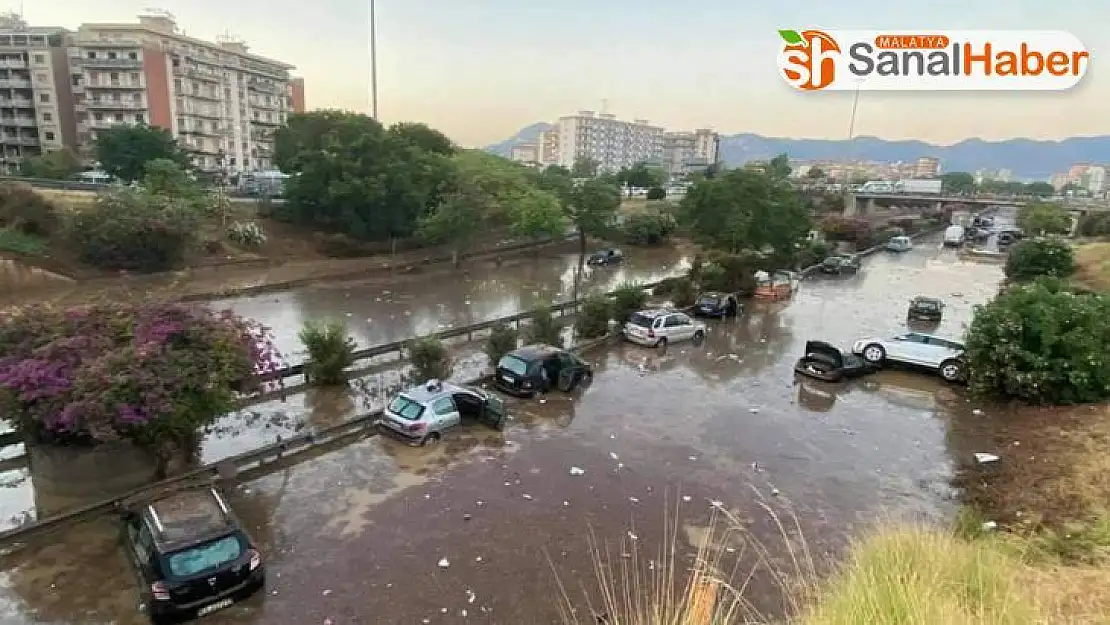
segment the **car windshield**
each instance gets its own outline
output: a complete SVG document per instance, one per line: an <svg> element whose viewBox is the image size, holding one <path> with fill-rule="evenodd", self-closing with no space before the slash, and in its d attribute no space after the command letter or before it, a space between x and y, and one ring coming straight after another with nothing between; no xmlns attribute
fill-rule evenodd
<svg viewBox="0 0 1110 625"><path fill-rule="evenodd" d="M398 395L389 404L388 409L390 412L408 420L416 420L421 416L424 410L424 406L404 395Z"/></svg>
<svg viewBox="0 0 1110 625"><path fill-rule="evenodd" d="M939 308L939 302L934 301L930 300L917 300L915 304L916 308L928 309L933 310Z"/></svg>
<svg viewBox="0 0 1110 625"><path fill-rule="evenodd" d="M628 318L630 324L642 327L651 327L654 320L653 318L641 313L635 313Z"/></svg>
<svg viewBox="0 0 1110 625"><path fill-rule="evenodd" d="M244 547L238 536L233 534L225 537L171 553L167 557L167 566L171 576L180 578L193 576L236 560L243 554Z"/></svg>
<svg viewBox="0 0 1110 625"><path fill-rule="evenodd" d="M698 301L699 304L708 305L715 305L719 303L719 296L715 295L703 295Z"/></svg>
<svg viewBox="0 0 1110 625"><path fill-rule="evenodd" d="M506 369L517 375L524 376L527 370L528 363L519 357L512 355L505 355L498 363L498 368Z"/></svg>

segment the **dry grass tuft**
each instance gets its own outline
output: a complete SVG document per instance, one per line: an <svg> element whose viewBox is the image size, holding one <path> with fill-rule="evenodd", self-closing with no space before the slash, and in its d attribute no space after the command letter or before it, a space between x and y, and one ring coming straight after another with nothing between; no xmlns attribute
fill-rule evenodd
<svg viewBox="0 0 1110 625"><path fill-rule="evenodd" d="M1077 271L1073 279L1079 284L1091 289L1104 292L1110 292L1110 242L1095 242L1080 245L1076 250L1076 257Z"/></svg>

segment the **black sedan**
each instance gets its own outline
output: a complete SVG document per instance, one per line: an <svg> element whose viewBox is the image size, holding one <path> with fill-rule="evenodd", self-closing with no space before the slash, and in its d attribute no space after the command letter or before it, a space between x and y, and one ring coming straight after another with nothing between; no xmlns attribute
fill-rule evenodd
<svg viewBox="0 0 1110 625"><path fill-rule="evenodd" d="M945 305L941 300L934 298L922 296L917 296L910 300L907 315L908 320L917 320L935 322L939 322L942 318Z"/></svg>
<svg viewBox="0 0 1110 625"><path fill-rule="evenodd" d="M592 379L592 367L577 355L566 350L545 344L536 344L522 347L508 353L499 360L495 373L495 387L503 392L520 397L530 397L556 389L567 392Z"/></svg>
<svg viewBox="0 0 1110 625"><path fill-rule="evenodd" d="M735 295L719 292L711 291L699 295L695 302L693 313L697 316L715 318L722 318L734 316L740 313L744 308Z"/></svg>
<svg viewBox="0 0 1110 625"><path fill-rule="evenodd" d="M596 252L587 259L587 264L592 265L606 265L620 263L623 259L623 253L618 249L604 249Z"/></svg>
<svg viewBox="0 0 1110 625"><path fill-rule="evenodd" d="M807 341L805 348L805 355L795 363L795 373L827 382L838 382L844 379L858 377L877 371L877 366L867 362L857 355L841 350L830 344L822 341Z"/></svg>

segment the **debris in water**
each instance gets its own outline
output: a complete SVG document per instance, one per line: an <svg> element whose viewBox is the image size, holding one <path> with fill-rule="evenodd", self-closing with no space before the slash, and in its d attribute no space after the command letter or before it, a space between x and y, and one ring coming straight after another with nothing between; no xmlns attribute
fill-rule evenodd
<svg viewBox="0 0 1110 625"><path fill-rule="evenodd" d="M476 594L470 589L466 589L468 603L472 604L475 602L476 598Z"/></svg>
<svg viewBox="0 0 1110 625"><path fill-rule="evenodd" d="M531 500L534 498L529 494L526 493L521 496L526 500Z"/></svg>
<svg viewBox="0 0 1110 625"><path fill-rule="evenodd" d="M483 560L482 556L476 556L475 561L476 562L482 562Z"/></svg>
<svg viewBox="0 0 1110 625"><path fill-rule="evenodd" d="M447 558L441 558L438 563L438 567L442 569L447 569L450 565L450 564Z"/></svg>
<svg viewBox="0 0 1110 625"><path fill-rule="evenodd" d="M994 521L987 521L982 524L982 530L989 531L997 529L997 523Z"/></svg>
<svg viewBox="0 0 1110 625"><path fill-rule="evenodd" d="M540 404L546 404L546 399L541 398L539 401Z"/></svg>
<svg viewBox="0 0 1110 625"><path fill-rule="evenodd" d="M610 454L609 455L612 460L619 460L619 456L614 452L610 452Z"/></svg>
<svg viewBox="0 0 1110 625"><path fill-rule="evenodd" d="M584 474L585 470L581 468L577 467L571 467L569 471L570 475L575 476L580 476Z"/></svg>
<svg viewBox="0 0 1110 625"><path fill-rule="evenodd" d="M466 609L462 609L461 611L460 609L460 616L465 617L463 618L467 617L468 613Z"/></svg>
<svg viewBox="0 0 1110 625"><path fill-rule="evenodd" d="M569 501L565 500L563 502L563 506L565 507L569 507Z"/></svg>
<svg viewBox="0 0 1110 625"><path fill-rule="evenodd" d="M463 517L464 521L467 521L471 520L472 516L468 513L466 514L464 514Z"/></svg>
<svg viewBox="0 0 1110 625"><path fill-rule="evenodd" d="M632 531L628 531L627 534L631 541L636 541L638 540L638 536L634 533Z"/></svg>
<svg viewBox="0 0 1110 625"><path fill-rule="evenodd" d="M723 509L723 502L719 500L710 500L709 502L711 506L712 507L720 509Z"/></svg>
<svg viewBox="0 0 1110 625"><path fill-rule="evenodd" d="M759 409L757 408L749 408L749 413L753 413L754 414L759 412Z"/></svg>
<svg viewBox="0 0 1110 625"><path fill-rule="evenodd" d="M690 456L687 458L691 461L695 461L699 458L696 456L692 456L694 455Z"/></svg>
<svg viewBox="0 0 1110 625"><path fill-rule="evenodd" d="M330 589L325 589L322 594L324 595L322 596L328 596L332 594L332 590Z"/></svg>
<svg viewBox="0 0 1110 625"><path fill-rule="evenodd" d="M771 491L770 491L772 496L777 496L781 493L780 492L777 488L772 487Z"/></svg>
<svg viewBox="0 0 1110 625"><path fill-rule="evenodd" d="M691 501L692 499L692 497L688 495L684 495L683 497L682 495L682 501L687 503Z"/></svg>
<svg viewBox="0 0 1110 625"><path fill-rule="evenodd" d="M640 500L638 498L634 497L629 497L629 501L633 503L639 503Z"/></svg>
<svg viewBox="0 0 1110 625"><path fill-rule="evenodd" d="M976 416L980 416L983 415L983 411L980 409L972 409L972 414Z"/></svg>
<svg viewBox="0 0 1110 625"><path fill-rule="evenodd" d="M977 452L973 455L978 463L983 464L994 462L1000 460L999 456L993 454L980 452Z"/></svg>

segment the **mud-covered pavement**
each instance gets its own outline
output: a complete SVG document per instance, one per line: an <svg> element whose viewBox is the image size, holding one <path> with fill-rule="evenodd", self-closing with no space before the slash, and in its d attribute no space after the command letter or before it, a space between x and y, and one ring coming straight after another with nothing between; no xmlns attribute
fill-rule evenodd
<svg viewBox="0 0 1110 625"><path fill-rule="evenodd" d="M876 515L942 517L954 506L948 482L953 455L976 450L976 443L945 435L948 421L975 418L962 390L921 374L891 371L839 387L793 381L792 365L807 338L847 345L865 335L890 335L903 330L907 300L917 294L939 296L949 304L937 334L960 336L975 304L989 299L1002 275L998 266L959 261L954 252L937 249L935 241L902 256L878 256L865 261L859 276L807 281L790 304L755 304L737 321L713 322L705 345L674 344L666 352L623 345L589 355L598 365L592 385L569 396L554 394L545 401L512 401L515 419L502 434L474 426L450 435L435 449L410 448L386 437L374 437L242 485L233 493L233 505L268 553L269 578L266 592L204 621L211 623L301 624L306 623L558 623L558 577L579 607L584 590L597 595L588 535L607 541L618 564L634 552L644 568L666 542L665 515L676 517L678 550L687 555L703 532L714 500L737 514L751 533L779 557L778 565L790 572L779 532L760 503L797 517L811 551L819 558ZM0 623L141 623L134 582L116 545L117 528L106 517L45 538L5 558ZM757 583L749 593L762 609L776 610L775 593ZM738 540L733 546L737 557L746 550Z"/></svg>

